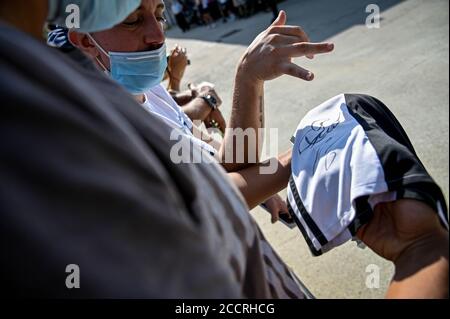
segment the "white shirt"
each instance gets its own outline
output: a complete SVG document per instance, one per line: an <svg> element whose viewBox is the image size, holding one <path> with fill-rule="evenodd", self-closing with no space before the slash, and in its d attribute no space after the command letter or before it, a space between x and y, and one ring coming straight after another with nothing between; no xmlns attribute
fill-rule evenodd
<svg viewBox="0 0 450 319"><path fill-rule="evenodd" d="M193 143L199 146L204 150L208 152L213 156L217 151L210 145L198 138L192 134L193 124L189 117L183 112L181 108L176 102L165 88L161 84L148 91L145 95L145 100L143 104L141 104L146 110L156 115L165 121L171 127L181 130L185 135L193 141Z"/></svg>

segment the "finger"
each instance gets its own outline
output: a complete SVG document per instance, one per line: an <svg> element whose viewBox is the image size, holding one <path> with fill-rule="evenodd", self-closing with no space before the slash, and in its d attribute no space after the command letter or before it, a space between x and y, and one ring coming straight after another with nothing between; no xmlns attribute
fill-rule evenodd
<svg viewBox="0 0 450 319"><path fill-rule="evenodd" d="M216 94L217 106L218 107L220 107L222 105L222 101L220 97Z"/></svg>
<svg viewBox="0 0 450 319"><path fill-rule="evenodd" d="M334 50L334 44L330 43L298 43L286 46L280 49L281 54L284 54L290 57L299 57L309 55L328 53Z"/></svg>
<svg viewBox="0 0 450 319"><path fill-rule="evenodd" d="M225 135L226 128L226 124L224 119L223 123L219 123L219 128L223 135L224 133Z"/></svg>
<svg viewBox="0 0 450 319"><path fill-rule="evenodd" d="M277 222L279 219L279 215L278 211L274 210L271 211L271 216L272 216L271 220L273 224Z"/></svg>
<svg viewBox="0 0 450 319"><path fill-rule="evenodd" d="M279 34L296 37L296 38L300 39L300 42L310 42L310 40L308 36L301 27L297 26L275 26L270 28L269 34Z"/></svg>
<svg viewBox="0 0 450 319"><path fill-rule="evenodd" d="M220 130L224 133L226 128L226 122L222 114L219 110L215 110L216 115L216 120L219 126Z"/></svg>
<svg viewBox="0 0 450 319"><path fill-rule="evenodd" d="M280 198L279 203L280 207L279 209L281 214L286 214L290 215L288 209L287 205L285 201L286 200L284 200Z"/></svg>
<svg viewBox="0 0 450 319"><path fill-rule="evenodd" d="M265 204L266 204L267 208L269 211L271 215L271 221L273 224L277 222L279 218L279 213L278 206L271 200L267 200Z"/></svg>
<svg viewBox="0 0 450 319"><path fill-rule="evenodd" d="M308 81L312 81L314 78L314 74L311 72L293 63L286 63L281 66L281 70L284 74L288 75Z"/></svg>
<svg viewBox="0 0 450 319"><path fill-rule="evenodd" d="M281 10L277 18L272 24L271 26L278 26L285 25L287 18L285 11Z"/></svg>
<svg viewBox="0 0 450 319"><path fill-rule="evenodd" d="M280 34L275 34L271 36L272 38L270 42L273 45L277 45L280 47L292 45L299 43L299 39L301 43L302 42L305 42L296 36Z"/></svg>

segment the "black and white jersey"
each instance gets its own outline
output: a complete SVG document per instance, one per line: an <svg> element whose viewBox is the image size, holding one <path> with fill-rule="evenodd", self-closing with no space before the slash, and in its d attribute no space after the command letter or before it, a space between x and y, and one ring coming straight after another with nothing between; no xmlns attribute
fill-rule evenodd
<svg viewBox="0 0 450 319"><path fill-rule="evenodd" d="M323 103L312 110L302 119L295 134L292 163L292 173L288 187L288 207L314 255L317 256L354 238L358 229L369 221L376 204L404 198L417 199L425 202L438 212L444 225L448 227L447 207L441 190L428 173L418 157L408 137L398 121L385 105L373 97L362 95L341 94Z"/></svg>

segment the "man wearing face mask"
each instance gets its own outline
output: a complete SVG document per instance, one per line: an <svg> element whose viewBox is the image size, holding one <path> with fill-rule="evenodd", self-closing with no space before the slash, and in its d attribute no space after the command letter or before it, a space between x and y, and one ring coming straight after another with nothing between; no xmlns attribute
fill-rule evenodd
<svg viewBox="0 0 450 319"><path fill-rule="evenodd" d="M221 145L196 127L189 118L202 120L206 117L214 119L221 114L218 108L220 101L212 88L205 90L200 88L198 96L182 109L169 95L159 82L167 65L166 57L162 53L165 49L165 43L159 49L151 51L133 52L106 52L98 42L89 34L83 34L75 32L71 32L72 41L78 45L88 55L92 53L91 48L86 49L82 44L86 37L98 48L98 52L108 58L106 62L96 54L92 56L101 69L111 76L115 81L127 88L146 109L166 121L169 126L181 130L186 137L191 139L194 143L213 155L220 149ZM146 15L145 20L152 19L156 22L161 22L160 26L162 30L164 4L159 1L144 1L143 5L134 12L120 25L110 30L100 33L109 37L111 44L118 40L115 32L124 28L129 29L129 24L133 25L133 21L142 21L143 12L156 8L154 12L155 17ZM263 206L271 213L273 224L277 221L280 214L288 215L287 205L278 194L273 195L266 193L261 196L253 191L254 187L241 188L250 207L253 208L257 203L254 198L264 201ZM67 38L68 31L63 28L59 28L57 33L50 33L47 43L52 46L58 46L62 43L71 46ZM230 175L241 187L243 178L239 171ZM233 114L232 122L243 117L242 109ZM127 35L128 43L137 37L140 38L138 31ZM77 61L84 64L84 59L80 58L78 52L72 52L71 56ZM213 111L208 104L208 95L217 102ZM147 39L152 39L152 29L148 28L143 31L148 33ZM265 183L272 184L273 176L266 176ZM259 172L252 172L247 179L248 181ZM260 191L267 188L258 181ZM189 115L185 113L186 107L190 110ZM111 71L105 66L109 63ZM139 23L147 25L144 21ZM129 31L135 31L134 27ZM225 129L224 124L221 130Z"/></svg>
<svg viewBox="0 0 450 319"><path fill-rule="evenodd" d="M55 25L64 23L66 5L75 3L80 7L82 32L95 32L112 27L121 21L140 5L140 1L74 1L19 0L0 3L0 93L2 97L0 112L0 201L1 287L12 296L40 297L191 298L302 298L303 294L294 276L265 240L255 223L248 214L247 208L238 192L227 180L222 170L214 163L197 165L172 163L169 154L174 142L169 139L171 131L163 121L139 107L127 92L97 70L83 67L40 42L42 26L48 17ZM75 275L70 269L79 269Z"/></svg>
<svg viewBox="0 0 450 319"><path fill-rule="evenodd" d="M285 26L286 15L283 11L276 22L260 36L264 40L250 48L257 52L260 47L266 50L265 67L259 59L251 59L259 53L246 56L246 60L240 61L237 69L235 95L231 116L223 142L218 145L207 136L205 140L210 144L198 138L198 130L166 91L160 84L167 66L163 21L164 3L160 0L144 0L141 6L130 15L120 24L108 30L91 34L78 32L70 32L69 36L72 43L94 59L100 67L116 81L128 90L145 109L165 120L172 128L179 129L198 146L217 158L228 172L230 177L241 191L250 209L264 202L272 214L272 222L277 222L279 213L288 214L286 204L276 193L285 188L289 166L290 152L279 155L280 167L274 174L260 174L258 164L262 138L255 135L255 141L248 142L246 146L238 148L239 143L232 133L234 129L256 132L264 126L264 93L261 79L275 78L282 74L264 74L261 70L267 69L285 73L307 80L312 80L312 74L290 62L292 56L306 56L311 57L315 54L331 52L333 48L331 44L324 43L316 44L304 43L304 48L296 47L300 42L308 41L307 35L299 28ZM198 96L197 101L203 104L206 99L214 110L218 106L206 96ZM227 152L233 154L237 159L241 154L245 161L230 161ZM281 49L279 54L267 54L272 46Z"/></svg>
<svg viewBox="0 0 450 319"><path fill-rule="evenodd" d="M291 298L303 297L294 277L260 233L235 188L230 185L216 164L173 164L168 155L171 145L168 127L156 117L149 123L149 114L139 108L128 94L102 74L83 68L37 41L49 12L53 22L60 23L65 16L65 1L17 0L0 3L0 93L2 97L0 112L0 203L1 281L3 290L14 296L57 297L72 297L253 298ZM396 270L404 276L395 285L391 297L401 297L413 294L430 297L448 296L448 236L446 259L433 254L436 242L445 248L445 241L436 233L417 242L424 227L416 227L414 215L421 214L420 223L434 230L434 215L418 205L398 202L389 218L368 225L362 237L382 255L393 251L402 252L402 262ZM72 1L85 13L81 24L84 32L94 32L113 27L139 6L140 1ZM255 41L247 53L247 59L255 59L255 48L261 48L261 38ZM398 233L405 225L410 226L407 241ZM79 270L75 285L68 274L74 267ZM398 219L395 212L403 214Z"/></svg>

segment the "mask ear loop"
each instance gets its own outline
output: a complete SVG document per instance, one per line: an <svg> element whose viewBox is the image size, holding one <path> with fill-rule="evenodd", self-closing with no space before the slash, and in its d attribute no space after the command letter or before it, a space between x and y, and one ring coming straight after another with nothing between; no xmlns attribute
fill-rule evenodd
<svg viewBox="0 0 450 319"><path fill-rule="evenodd" d="M110 57L108 53L104 50L92 36L91 34L87 33L86 34L98 49L105 55L109 58ZM110 72L98 57L95 57L96 60L104 70L104 71L108 73Z"/></svg>

